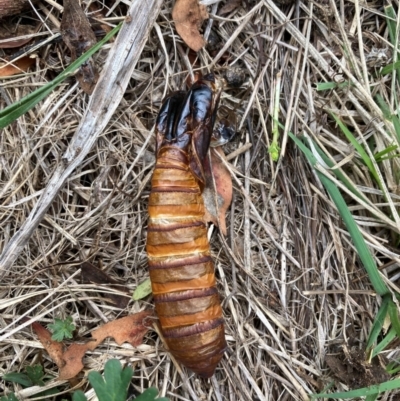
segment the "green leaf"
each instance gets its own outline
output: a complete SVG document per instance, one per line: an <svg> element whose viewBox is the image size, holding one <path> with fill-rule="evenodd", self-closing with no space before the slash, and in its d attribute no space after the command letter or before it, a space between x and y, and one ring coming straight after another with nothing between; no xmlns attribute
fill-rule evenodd
<svg viewBox="0 0 400 401"><path fill-rule="evenodd" d="M12 372L4 375L2 377L3 380L11 382L20 384L24 387L29 387L33 386L33 384L27 374L20 372Z"/></svg>
<svg viewBox="0 0 400 401"><path fill-rule="evenodd" d="M391 296L392 295L388 294L387 295L383 297L383 300L380 308L376 316L372 327L369 336L366 346L367 350L373 346L376 342L379 335L382 329L388 309L389 305L389 302L391 302Z"/></svg>
<svg viewBox="0 0 400 401"><path fill-rule="evenodd" d="M58 85L71 75L87 60L94 54L111 38L120 30L122 23L121 23L112 30L100 41L71 64L52 81L44 85L23 98L0 111L0 128L3 128L11 123L35 106L40 101L50 94Z"/></svg>
<svg viewBox="0 0 400 401"><path fill-rule="evenodd" d="M396 338L396 332L394 328L392 326L391 328L381 342L377 344L377 345L373 350L372 354L371 355L372 358L379 354L382 351Z"/></svg>
<svg viewBox="0 0 400 401"><path fill-rule="evenodd" d="M398 362L392 362L387 365L386 370L390 375L394 375L398 373L400 370L400 366L396 363Z"/></svg>
<svg viewBox="0 0 400 401"><path fill-rule="evenodd" d="M104 378L97 372L90 372L88 376L89 380L95 391L99 401L126 401L129 384L133 374L133 370L129 367L123 369L119 360L111 359L105 364L104 373Z"/></svg>
<svg viewBox="0 0 400 401"><path fill-rule="evenodd" d="M150 279L146 279L146 280L138 285L133 294L132 298L136 301L144 298L150 294L152 293L151 282L151 280Z"/></svg>
<svg viewBox="0 0 400 401"><path fill-rule="evenodd" d="M332 169L332 171L339 180L356 196L362 200L366 202L367 202L367 200L363 194L358 190L358 188L351 184L340 168L332 168L336 166L335 165L332 161L332 160L328 158L321 148L315 143L313 143L313 145L315 149L327 166Z"/></svg>
<svg viewBox="0 0 400 401"><path fill-rule="evenodd" d="M375 167L372 162L371 159L363 147L356 139L347 127L336 115L332 113L332 116L344 134L354 147L360 155L364 162L367 166L370 172L373 176L376 182L381 186L380 178L376 171Z"/></svg>
<svg viewBox="0 0 400 401"><path fill-rule="evenodd" d="M387 65L381 69L380 73L382 76L387 75L396 70L399 70L400 68L400 59L399 61Z"/></svg>
<svg viewBox="0 0 400 401"><path fill-rule="evenodd" d="M32 366L27 366L25 370L27 374L27 375L34 385L44 386L45 385L42 379L43 379L44 375L43 368L41 365L34 365Z"/></svg>
<svg viewBox="0 0 400 401"><path fill-rule="evenodd" d="M392 144L394 145L391 145L381 151L376 153L374 156L375 160L378 162L379 162L385 159L382 157L385 156L389 153L393 151L397 150L398 146L396 144ZM397 154L393 156L395 157L399 157L400 155L398 154Z"/></svg>
<svg viewBox="0 0 400 401"><path fill-rule="evenodd" d="M399 317L398 313L397 306L391 299L388 305L388 311L392 327L395 331L398 337L400 338L400 324Z"/></svg>
<svg viewBox="0 0 400 401"><path fill-rule="evenodd" d="M143 392L143 393L135 398L135 401L169 401L169 399L165 397L157 398L155 397L157 396L159 391L158 390L157 388L151 387Z"/></svg>
<svg viewBox="0 0 400 401"><path fill-rule="evenodd" d="M73 393L72 401L87 401L87 399L84 393L80 390L77 391Z"/></svg>
<svg viewBox="0 0 400 401"><path fill-rule="evenodd" d="M398 142L400 143L400 122L399 118L395 115L392 115L392 119L391 120L394 126Z"/></svg>
<svg viewBox="0 0 400 401"><path fill-rule="evenodd" d="M384 115L385 118L389 120L391 120L392 116L389 106L386 103L383 98L380 94L377 94L375 98L378 105Z"/></svg>
<svg viewBox="0 0 400 401"><path fill-rule="evenodd" d="M334 399L334 398L341 399L354 399L358 397L364 397L374 395L382 392L400 388L400 379L395 379L395 380L384 382L376 385L372 385L368 387L361 388L359 389L346 392L330 393L311 394L311 399L321 398L325 398Z"/></svg>
<svg viewBox="0 0 400 401"><path fill-rule="evenodd" d="M0 397L0 401L18 401L18 400L15 395L14 393L11 393L6 396L2 396Z"/></svg>
<svg viewBox="0 0 400 401"><path fill-rule="evenodd" d="M341 89L346 87L349 86L350 82L349 81L345 81L340 83L332 82L321 82L316 84L316 90L319 91L329 90L336 89L336 88Z"/></svg>
<svg viewBox="0 0 400 401"><path fill-rule="evenodd" d="M75 329L75 327L72 323L72 317L68 316L65 320L55 318L55 323L47 325L49 329L53 334L51 338L55 341L61 342L66 338L72 338L72 334Z"/></svg>
<svg viewBox="0 0 400 401"><path fill-rule="evenodd" d="M396 20L397 22L397 16L395 11L392 5L387 5L384 7L384 11L387 18L386 17L387 27L388 27L390 40L395 50L398 46L398 38L396 34L397 25ZM397 67L397 72L398 80L400 80L400 71Z"/></svg>
<svg viewBox="0 0 400 401"><path fill-rule="evenodd" d="M396 132L397 140L400 144L400 121L396 114L391 114L391 112L389 107L386 103L384 99L381 95L377 94L375 98L378 105L382 111L384 115L384 117L392 123Z"/></svg>

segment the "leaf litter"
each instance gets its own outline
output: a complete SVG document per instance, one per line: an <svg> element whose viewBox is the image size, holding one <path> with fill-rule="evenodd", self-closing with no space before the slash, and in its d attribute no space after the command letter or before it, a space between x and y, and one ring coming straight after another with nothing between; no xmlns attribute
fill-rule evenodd
<svg viewBox="0 0 400 401"><path fill-rule="evenodd" d="M172 16L177 31L189 48L196 52L198 52L205 45L205 41L200 32L200 29L204 20L208 19L208 13L206 8L204 5L200 4L198 0L177 0L172 11Z"/></svg>
<svg viewBox="0 0 400 401"><path fill-rule="evenodd" d="M105 324L91 332L91 338L86 343L80 344L73 343L67 347L63 342L53 340L51 332L37 322L32 323L32 327L44 347L59 369L59 380L73 379L84 367L82 360L87 351L92 351L108 337L112 337L118 345L128 342L135 348L142 343L143 339L149 328L148 323L146 319L152 316L152 312L144 311L139 313L121 318Z"/></svg>
<svg viewBox="0 0 400 401"><path fill-rule="evenodd" d="M79 4L78 0L63 0L64 12L60 28L63 40L71 52L71 59L74 61L93 46L97 41L94 33L87 17ZM91 94L98 79L99 74L92 58L91 58L80 67L76 73L76 75L81 87L87 94Z"/></svg>

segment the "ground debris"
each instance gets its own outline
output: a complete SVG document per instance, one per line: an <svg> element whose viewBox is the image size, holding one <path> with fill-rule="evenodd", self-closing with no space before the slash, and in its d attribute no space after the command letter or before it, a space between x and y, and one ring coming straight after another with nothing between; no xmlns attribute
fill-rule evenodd
<svg viewBox="0 0 400 401"><path fill-rule="evenodd" d="M197 0L177 0L172 11L172 17L175 23L176 29L178 33L189 47L193 50L197 52L205 45L205 41L199 30L204 20L208 18L208 14L205 6L200 4Z"/></svg>
<svg viewBox="0 0 400 401"><path fill-rule="evenodd" d="M38 322L33 322L32 327L40 341L60 370L59 375L59 380L73 379L84 367L82 359L86 352L90 350L92 351L103 341L108 337L113 337L118 345L127 342L136 347L141 344L144 336L148 330L149 324L145 319L153 314L147 310L136 314L130 315L105 324L91 332L92 339L84 343L74 343L67 348L63 343L52 340L51 333Z"/></svg>
<svg viewBox="0 0 400 401"><path fill-rule="evenodd" d="M348 385L351 390L359 388L366 387L389 380L390 376L381 364L379 357L374 358L370 364L367 360L365 352L363 350L356 348L349 350L344 345L342 353L327 355L325 358L326 363L336 378L347 385Z"/></svg>
<svg viewBox="0 0 400 401"><path fill-rule="evenodd" d="M71 52L71 58L73 62L97 42L96 37L86 16L79 4L77 0L64 0L64 11L60 29L61 31L63 40ZM90 59L83 63L76 74L82 88L86 93L91 94L98 79L99 75L92 59Z"/></svg>

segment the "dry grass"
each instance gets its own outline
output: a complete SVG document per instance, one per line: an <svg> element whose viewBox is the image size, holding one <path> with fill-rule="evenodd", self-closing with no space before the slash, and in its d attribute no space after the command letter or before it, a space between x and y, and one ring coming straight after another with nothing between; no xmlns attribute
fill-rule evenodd
<svg viewBox="0 0 400 401"><path fill-rule="evenodd" d="M226 146L234 185L234 201L227 216L228 236L223 239L215 227L210 234L224 310L229 350L211 381L201 380L172 362L155 332L149 333L138 349L108 341L84 357L85 372L102 369L107 359L118 358L134 367L136 390L157 386L170 400L307 400L309 394L318 392L335 379L326 364L326 354L342 353L343 346L363 348L379 304L336 210L303 156L288 140L287 131L312 136L344 169L377 211L372 218L368 208L345 196L388 282L397 286L400 260L394 233L399 233L399 221L388 217L399 205L398 159L379 164L388 195L386 201L329 115L330 110L341 116L353 132L371 143L379 151L391 144L395 135L373 98L377 92L395 109L397 83L374 73L379 66L376 53L384 55L384 66L393 53L381 4L345 1L278 5L271 0L256 2L249 0L226 16L216 15L224 1L210 6L212 19L205 23L205 36L216 35L217 43L199 52L200 70L222 74L231 66L242 66L249 76L242 88L226 90L221 103L236 114L239 131L232 143ZM79 264L88 260L133 290L148 277L145 248L149 183L154 162L154 141L151 130L162 98L171 91L183 88L187 77L193 74L186 47L175 34L170 14L172 1L165 1L118 107L80 165L68 173L68 179L52 201L51 205L22 247L13 249L0 286L0 373L23 370L25 366L41 362L60 390L68 392L71 384L56 381L57 369L22 318L26 316L48 325L56 317L72 316L81 337L105 322L152 306L151 300L130 303L126 310L120 310L105 301L107 290L80 282ZM24 223L29 226L33 210L60 163L90 101L72 78L56 89L48 98L0 133L0 250L5 250ZM67 61L65 46L59 42L40 47L36 67L27 73L2 81L1 107L18 100L53 77ZM271 114L278 70L282 72L279 118L286 125L281 137L281 159L273 164L268 149L271 138ZM54 1L46 0L37 5L35 19L45 19L40 34L56 35L61 7L52 7ZM110 13L102 1L94 1L112 24L123 19L131 0L115 2ZM351 86L321 92L315 91L317 81L351 81ZM111 46L107 45L95 58L99 66L103 65ZM395 343L384 352L389 361L399 357ZM41 389L20 390L20 396L34 397ZM348 388L346 383L336 382L338 390Z"/></svg>

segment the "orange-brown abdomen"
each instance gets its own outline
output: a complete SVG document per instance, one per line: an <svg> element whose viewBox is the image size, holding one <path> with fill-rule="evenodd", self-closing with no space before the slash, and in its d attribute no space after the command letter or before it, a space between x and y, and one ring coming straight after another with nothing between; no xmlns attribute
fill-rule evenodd
<svg viewBox="0 0 400 401"><path fill-rule="evenodd" d="M148 260L156 311L168 347L177 360L194 372L205 378L211 377L226 348L222 312L216 285L213 262L210 253L206 224L204 220L204 205L199 184L189 167L188 153L172 145L162 147L158 152L156 165L152 179L152 187L149 200L149 216L147 246Z"/></svg>

